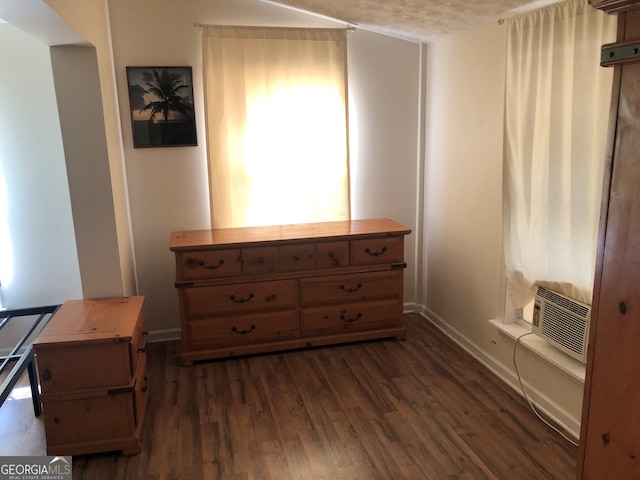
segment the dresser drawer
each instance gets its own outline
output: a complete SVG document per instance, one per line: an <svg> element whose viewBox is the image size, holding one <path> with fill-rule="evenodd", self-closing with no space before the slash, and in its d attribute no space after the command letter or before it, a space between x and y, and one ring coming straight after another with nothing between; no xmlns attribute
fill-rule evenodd
<svg viewBox="0 0 640 480"><path fill-rule="evenodd" d="M284 280L282 281L273 281L187 288L183 289L181 293L188 318L252 311L275 308L294 308L296 300L296 285L294 280Z"/></svg>
<svg viewBox="0 0 640 480"><path fill-rule="evenodd" d="M352 240L350 246L351 265L370 265L403 262L403 247L404 241L403 237L382 237L380 238L373 238L357 240Z"/></svg>
<svg viewBox="0 0 640 480"><path fill-rule="evenodd" d="M353 304L306 308L301 310L301 335L305 337L337 334L355 331L371 330L402 326L402 302L398 299L391 300Z"/></svg>
<svg viewBox="0 0 640 480"><path fill-rule="evenodd" d="M221 348L227 346L243 345L287 340L296 338L298 334L298 316L295 310L257 314L243 315L197 320L193 320L186 322L188 346L193 349Z"/></svg>
<svg viewBox="0 0 640 480"><path fill-rule="evenodd" d="M349 264L349 241L341 241L339 242L324 242L316 243L314 247L314 267L319 269L326 268L330 268L347 267Z"/></svg>
<svg viewBox="0 0 640 480"><path fill-rule="evenodd" d="M349 242L331 242L325 243L303 242L296 244L267 247L261 247L243 248L242 253L242 273L248 275L294 272L315 269L344 267L348 266L349 250Z"/></svg>
<svg viewBox="0 0 640 480"><path fill-rule="evenodd" d="M311 305L355 301L361 301L385 298L400 298L402 294L402 270L388 270L388 271L326 276L300 279L300 305Z"/></svg>
<svg viewBox="0 0 640 480"><path fill-rule="evenodd" d="M279 271L286 272L308 270L314 267L314 247L312 243L301 243L292 245L280 246L279 249Z"/></svg>
<svg viewBox="0 0 640 480"><path fill-rule="evenodd" d="M241 273L240 249L217 249L215 250L189 251L176 253L177 281L182 281L212 279L240 275Z"/></svg>
<svg viewBox="0 0 640 480"><path fill-rule="evenodd" d="M242 273L246 275L253 275L260 274L275 273L279 271L279 260L278 247L272 246L274 247L260 247L242 248Z"/></svg>

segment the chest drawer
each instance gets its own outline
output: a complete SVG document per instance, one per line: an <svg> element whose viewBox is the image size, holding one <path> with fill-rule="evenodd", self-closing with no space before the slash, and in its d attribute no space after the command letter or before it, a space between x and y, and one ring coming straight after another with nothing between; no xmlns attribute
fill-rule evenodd
<svg viewBox="0 0 640 480"><path fill-rule="evenodd" d="M186 288L181 291L187 315L191 318L200 316L226 314L276 308L294 308L296 299L295 280L285 280L283 281L274 281L247 283L213 286Z"/></svg>
<svg viewBox="0 0 640 480"><path fill-rule="evenodd" d="M278 247L272 246L274 247L260 247L242 248L242 273L246 275L251 275L273 273L279 272L279 262Z"/></svg>
<svg viewBox="0 0 640 480"><path fill-rule="evenodd" d="M122 298L95 300L69 301L64 304L41 333L34 343L37 354L41 385L43 394L102 388L125 385L131 383L144 351L143 322L142 307L143 297Z"/></svg>
<svg viewBox="0 0 640 480"><path fill-rule="evenodd" d="M298 331L298 316L295 310L213 318L209 319L193 320L186 323L189 347L195 349L219 348L227 346L233 346L262 343L292 339L297 337Z"/></svg>
<svg viewBox="0 0 640 480"><path fill-rule="evenodd" d="M146 358L144 354L140 359L136 374L129 385L112 389L98 389L58 394L42 394L44 421L48 445L55 447L61 445L89 443L127 438L134 435L144 417L148 401L148 389L146 377Z"/></svg>
<svg viewBox="0 0 640 480"><path fill-rule="evenodd" d="M300 279L300 305L311 305L342 302L364 301L382 298L399 298L402 293L402 270L390 270L388 271L326 276Z"/></svg>
<svg viewBox="0 0 640 480"><path fill-rule="evenodd" d="M312 243L299 243L301 244L288 245L279 247L279 270L284 272L308 270L314 267L314 247Z"/></svg>
<svg viewBox="0 0 640 480"><path fill-rule="evenodd" d="M402 302L398 299L355 304L306 308L301 311L301 335L305 337L327 335L358 331L387 328L391 326L402 326Z"/></svg>
<svg viewBox="0 0 640 480"><path fill-rule="evenodd" d="M132 375L131 371L132 359L130 355L131 348L129 343L114 344L100 344L71 346L63 349L51 349L39 351L37 356L39 373L43 393L91 389L127 384L131 381Z"/></svg>
<svg viewBox="0 0 640 480"><path fill-rule="evenodd" d="M338 242L324 242L316 243L314 247L314 254L315 268L322 269L345 267L349 265L349 241L340 241Z"/></svg>
<svg viewBox="0 0 640 480"><path fill-rule="evenodd" d="M370 265L392 263L399 263L403 262L403 247L404 241L403 237L382 237L380 238L373 238L356 240L352 240L350 247L351 264L360 266L363 265Z"/></svg>
<svg viewBox="0 0 640 480"><path fill-rule="evenodd" d="M217 249L215 250L189 251L176 253L177 281L182 281L212 279L240 275L241 271L240 249Z"/></svg>

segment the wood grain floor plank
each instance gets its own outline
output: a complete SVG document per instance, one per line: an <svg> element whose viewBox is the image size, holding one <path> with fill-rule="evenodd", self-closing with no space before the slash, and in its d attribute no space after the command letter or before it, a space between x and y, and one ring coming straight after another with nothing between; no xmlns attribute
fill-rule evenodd
<svg viewBox="0 0 640 480"><path fill-rule="evenodd" d="M458 440L459 436L451 426L446 410L447 406L433 394L434 389L416 389L415 379L407 378L398 378L393 380L397 388L397 403L400 413L404 416L414 425L421 439L421 444L433 456L430 467L438 469L434 478L446 478L458 476L468 470L474 472L476 478L492 478L486 466L481 462L477 461L473 452L469 452Z"/></svg>
<svg viewBox="0 0 640 480"><path fill-rule="evenodd" d="M556 458L556 452L563 449L566 454L576 449L558 436L548 437L550 430L540 422L523 422L514 407L521 405L522 399L511 390L502 385L495 389L495 383L486 369L479 369L471 357L461 358L451 356L455 349L444 347L448 339L443 339L443 346L444 357L435 358L431 352L424 352L425 356L430 357L433 364L443 360L439 365L438 376L440 380L449 382L450 387L440 386L438 391L442 400L448 399L449 413L459 421L467 418L467 424L475 428L468 433L476 437L470 442L479 447L475 449L493 469L499 469L512 465L515 474L528 478L545 469L549 469L549 476L543 478L571 478L574 468L553 468L548 460ZM551 448L548 456L540 457L537 453L539 445L543 436L553 442L555 448ZM477 429L477 425L490 425L493 435L486 435L485 429ZM506 443L519 446L506 453L502 447ZM459 394L445 397L441 394L452 389Z"/></svg>
<svg viewBox="0 0 640 480"><path fill-rule="evenodd" d="M196 363L190 367L180 367L177 343L151 344L147 347L148 377L151 395L142 438L143 450L136 456L126 457L116 452L74 457L74 479L108 480L117 479L171 480L180 479L251 480L441 480L445 479L480 480L568 480L574 477L577 450L537 420L524 400L419 315L406 315L407 340L383 340ZM30 399L10 401L0 409L0 432L4 438L20 439L12 449L2 442L0 454L44 454L44 433L41 420L33 417Z"/></svg>

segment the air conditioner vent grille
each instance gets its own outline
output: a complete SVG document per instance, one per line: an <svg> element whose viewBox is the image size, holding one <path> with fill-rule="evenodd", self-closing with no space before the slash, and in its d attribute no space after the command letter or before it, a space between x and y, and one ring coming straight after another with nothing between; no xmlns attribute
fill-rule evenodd
<svg viewBox="0 0 640 480"><path fill-rule="evenodd" d="M548 302L545 306L545 318L541 328L542 333L552 340L569 349L579 355L583 355L585 346L583 340L587 324L585 320L578 317L569 315L565 311Z"/></svg>
<svg viewBox="0 0 640 480"><path fill-rule="evenodd" d="M539 287L535 299L532 326L533 333L539 335L564 352L577 360L585 362L590 321L590 307L555 292Z"/></svg>
<svg viewBox="0 0 640 480"><path fill-rule="evenodd" d="M545 288L539 286L537 294L539 297L544 298L586 319L589 315L590 310L589 307L585 306Z"/></svg>

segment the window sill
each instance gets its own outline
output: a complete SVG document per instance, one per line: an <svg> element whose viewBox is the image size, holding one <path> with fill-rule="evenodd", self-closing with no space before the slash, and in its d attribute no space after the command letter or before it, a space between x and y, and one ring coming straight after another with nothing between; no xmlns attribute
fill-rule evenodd
<svg viewBox="0 0 640 480"><path fill-rule="evenodd" d="M554 347L544 339L536 335L528 335L520 340L519 345L525 348L547 362L565 373L580 383L584 383L586 371L586 365L570 357ZM514 341L523 334L530 333L531 329L523 326L517 323L502 323L497 320L490 320L490 323L496 327L500 333L510 338Z"/></svg>

